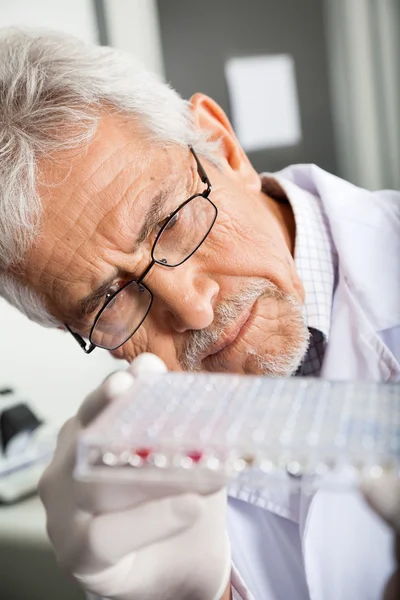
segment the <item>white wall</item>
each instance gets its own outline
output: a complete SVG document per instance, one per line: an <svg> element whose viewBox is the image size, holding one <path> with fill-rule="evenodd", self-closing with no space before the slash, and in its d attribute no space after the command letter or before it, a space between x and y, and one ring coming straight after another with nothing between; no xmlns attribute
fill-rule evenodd
<svg viewBox="0 0 400 600"><path fill-rule="evenodd" d="M92 0L0 0L0 27L19 25L25 26L51 28L63 31L74 35L86 41L97 42L97 31L92 4Z"/></svg>
<svg viewBox="0 0 400 600"><path fill-rule="evenodd" d="M164 70L157 6L155 0L105 0L105 8L109 41L112 46L133 54L150 70L163 76Z"/></svg>
<svg viewBox="0 0 400 600"><path fill-rule="evenodd" d="M72 337L63 331L44 328L31 322L0 298L0 386L15 386L22 398L32 401L32 405L39 411L42 416L54 422L60 423L74 413L86 394L99 384L107 374L124 366L125 361L116 361L105 350L97 349L90 355L86 356Z"/></svg>
<svg viewBox="0 0 400 600"><path fill-rule="evenodd" d="M86 356L70 336L60 331L48 330L30 322L0 298L0 385L11 385L17 387L22 397L30 400L42 416L57 423L61 422L74 413L84 396L110 372L124 365L114 360L106 351L96 349L91 356ZM0 27L14 25L26 25L38 27L48 27L68 32L88 41L97 41L97 35L91 0L0 0Z"/></svg>

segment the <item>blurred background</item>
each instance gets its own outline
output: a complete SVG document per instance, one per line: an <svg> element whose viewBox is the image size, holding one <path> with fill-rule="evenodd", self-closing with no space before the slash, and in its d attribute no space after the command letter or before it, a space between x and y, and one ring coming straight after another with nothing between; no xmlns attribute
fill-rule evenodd
<svg viewBox="0 0 400 600"><path fill-rule="evenodd" d="M199 91L209 94L223 107L232 121L240 141L257 170L273 172L293 163L311 162L358 185L371 189L400 187L400 0L41 0L0 0L0 27L19 25L57 29L94 43L114 46L136 55L149 68L163 77L186 98ZM15 388L15 398L28 403L40 418L57 425L73 414L86 394L110 372L124 366L100 349L86 357L71 337L59 331L46 330L32 323L0 299L0 387ZM0 548L0 598L7 600L64 600L83 597L78 590L60 578L46 543L43 512L37 502L13 511L0 510ZM18 567L21 561L25 564L23 578Z"/></svg>

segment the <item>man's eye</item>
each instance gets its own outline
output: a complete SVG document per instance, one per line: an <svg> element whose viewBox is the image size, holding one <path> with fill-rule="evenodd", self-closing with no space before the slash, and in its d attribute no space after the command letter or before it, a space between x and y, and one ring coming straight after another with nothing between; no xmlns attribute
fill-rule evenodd
<svg viewBox="0 0 400 600"><path fill-rule="evenodd" d="M164 231L167 231L173 228L176 224L179 218L179 213L180 212L176 213L171 217L169 216L158 224L157 227L158 231L160 231L164 225L168 222L167 226L165 227Z"/></svg>
<svg viewBox="0 0 400 600"><path fill-rule="evenodd" d="M122 283L118 283L109 288L106 294L106 302L108 302L111 297L118 291L119 291L122 286ZM114 299L110 302L109 303L107 307L110 308L112 307L116 300L116 298L112 298Z"/></svg>
<svg viewBox="0 0 400 600"><path fill-rule="evenodd" d="M108 288L108 290L106 294L106 299L108 299L116 293L122 286L121 282L116 284L115 283L112 287Z"/></svg>

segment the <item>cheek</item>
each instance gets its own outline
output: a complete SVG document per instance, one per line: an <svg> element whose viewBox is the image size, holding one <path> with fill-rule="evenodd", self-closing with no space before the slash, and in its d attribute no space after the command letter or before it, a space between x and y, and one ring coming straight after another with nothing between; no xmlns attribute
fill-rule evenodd
<svg viewBox="0 0 400 600"><path fill-rule="evenodd" d="M209 249L209 254L224 260L237 260L241 256L243 257L251 254L251 248L253 244L251 232L235 219L231 217L227 214L220 211L218 218L214 226L204 247L204 253Z"/></svg>
<svg viewBox="0 0 400 600"><path fill-rule="evenodd" d="M207 260L210 264L214 261L219 265L218 269L232 275L249 276L260 276L268 278L283 267L286 271L288 265L286 258L286 251L284 247L279 248L273 238L269 233L267 227L263 228L259 223L257 229L224 216L218 223L210 234L210 239L204 250L207 255Z"/></svg>
<svg viewBox="0 0 400 600"><path fill-rule="evenodd" d="M210 272L222 275L241 277L260 277L271 281L283 291L292 295L295 293L294 284L295 275L294 262L289 249L272 218L260 210L256 211L257 206L248 208L240 203L237 210L232 212L233 218L226 207L221 208L217 221L202 251L205 263Z"/></svg>
<svg viewBox="0 0 400 600"><path fill-rule="evenodd" d="M218 205L218 214L214 229L218 232L218 236L224 239L224 243L238 240L239 243L251 244L259 237L271 237L273 223L268 212L260 204L259 199L239 196L231 194L228 198L224 197Z"/></svg>
<svg viewBox="0 0 400 600"><path fill-rule="evenodd" d="M177 359L177 353L175 343L176 342L175 337L162 326L157 328L155 325L148 333L149 339L151 342L149 345L149 351L155 354L164 361L169 371L173 371L182 370Z"/></svg>
<svg viewBox="0 0 400 600"><path fill-rule="evenodd" d="M145 328L141 327L127 342L120 347L110 353L116 358L126 360L130 362L140 354L144 352L151 352L149 345L149 340Z"/></svg>
<svg viewBox="0 0 400 600"><path fill-rule="evenodd" d="M164 361L167 366L168 370L182 370L177 360L177 355L173 338L170 334L164 333L152 323L149 317L149 322L143 325L137 333L122 346L111 353L115 358L122 359L132 362L138 355L144 352L149 352L155 354Z"/></svg>

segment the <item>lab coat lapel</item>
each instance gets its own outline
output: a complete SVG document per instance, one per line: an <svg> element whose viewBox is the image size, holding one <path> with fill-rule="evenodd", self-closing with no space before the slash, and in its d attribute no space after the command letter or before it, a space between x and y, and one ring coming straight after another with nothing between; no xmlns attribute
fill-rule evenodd
<svg viewBox="0 0 400 600"><path fill-rule="evenodd" d="M325 354L321 377L332 380L351 380L396 381L400 376L400 368L399 364L391 352L378 335L365 313L358 303L356 296L352 291L345 278L338 284L333 305L330 337Z"/></svg>
<svg viewBox="0 0 400 600"><path fill-rule="evenodd" d="M358 492L354 490L320 489L312 499L306 495L302 495L302 506L304 514L301 516L300 523L305 571L311 600L376 600L381 597L384 583L395 569L393 550L393 534L389 527L371 510Z"/></svg>

